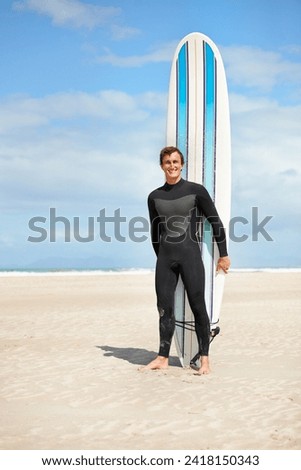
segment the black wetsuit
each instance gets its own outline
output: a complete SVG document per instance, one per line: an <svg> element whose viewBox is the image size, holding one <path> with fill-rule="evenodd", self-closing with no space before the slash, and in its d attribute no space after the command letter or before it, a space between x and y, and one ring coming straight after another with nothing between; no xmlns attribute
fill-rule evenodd
<svg viewBox="0 0 301 470"><path fill-rule="evenodd" d="M156 274L156 285L157 303L160 319L160 343L159 356L168 357L175 327L174 306L174 293L180 273L187 293L190 306L195 318L195 326L199 347L199 354L206 356L209 350L210 326L204 298L204 268L198 243L198 229L200 218L203 214L211 224L215 239L218 245L220 256L227 256L227 251L225 233L223 226L213 202L207 190L201 185L181 179L178 183L171 185L167 183L163 186L153 191L148 198L148 205L151 224L151 234L153 247L157 255Z"/></svg>

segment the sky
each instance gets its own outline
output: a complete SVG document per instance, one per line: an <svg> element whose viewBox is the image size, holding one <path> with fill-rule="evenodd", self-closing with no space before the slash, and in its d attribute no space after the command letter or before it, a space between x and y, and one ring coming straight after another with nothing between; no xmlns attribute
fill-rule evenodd
<svg viewBox="0 0 301 470"><path fill-rule="evenodd" d="M216 43L224 60L229 93L232 147L232 231L229 250L233 268L301 267L300 238L301 160L301 6L300 0L67 0L0 0L0 269L66 268L154 268L155 260L148 231L147 195L164 181L158 161L159 150L165 145L167 98L171 63L177 43L187 34L196 31L204 33Z"/></svg>

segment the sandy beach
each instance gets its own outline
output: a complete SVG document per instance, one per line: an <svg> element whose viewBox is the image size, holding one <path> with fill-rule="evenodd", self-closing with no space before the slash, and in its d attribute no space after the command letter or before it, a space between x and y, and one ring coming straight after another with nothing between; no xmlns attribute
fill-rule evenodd
<svg viewBox="0 0 301 470"><path fill-rule="evenodd" d="M183 369L180 365L173 346L169 370L141 372L137 369L155 357L158 344L158 318L154 288L154 274L79 275L1 276L1 308L0 312L1 330L1 422L0 445L1 449L211 449L279 449L288 450L301 448L301 272L231 272L227 278L220 324L221 332L211 345L212 374L198 377L192 369Z"/></svg>

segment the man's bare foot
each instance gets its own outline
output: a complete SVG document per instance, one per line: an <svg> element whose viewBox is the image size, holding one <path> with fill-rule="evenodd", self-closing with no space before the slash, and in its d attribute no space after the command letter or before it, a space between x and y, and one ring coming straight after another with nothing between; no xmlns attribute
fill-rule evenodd
<svg viewBox="0 0 301 470"><path fill-rule="evenodd" d="M206 375L210 373L209 360L208 356L201 356L201 366L198 372L198 375Z"/></svg>
<svg viewBox="0 0 301 470"><path fill-rule="evenodd" d="M158 357L145 366L142 367L138 370L142 371L149 370L154 370L167 369L168 367L168 358L161 356L156 356Z"/></svg>

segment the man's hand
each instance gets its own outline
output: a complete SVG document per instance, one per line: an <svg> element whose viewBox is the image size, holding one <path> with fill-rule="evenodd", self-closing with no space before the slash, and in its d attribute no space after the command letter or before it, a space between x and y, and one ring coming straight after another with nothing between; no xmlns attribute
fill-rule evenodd
<svg viewBox="0 0 301 470"><path fill-rule="evenodd" d="M230 263L230 258L227 256L223 257L220 257L217 264L217 268L216 270L217 272L220 270L224 271L227 274L230 267L231 261Z"/></svg>

